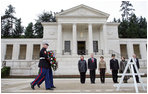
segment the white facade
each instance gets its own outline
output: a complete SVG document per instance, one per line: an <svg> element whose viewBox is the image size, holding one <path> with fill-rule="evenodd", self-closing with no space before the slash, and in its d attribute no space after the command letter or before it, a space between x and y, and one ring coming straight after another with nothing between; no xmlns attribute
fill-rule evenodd
<svg viewBox="0 0 148 94"><path fill-rule="evenodd" d="M134 52L138 53L140 57L140 63L141 69L139 70L146 73L147 66L146 68L147 61L146 52L147 39L120 39L118 36L118 27L119 23L113 23L107 22L107 20L109 16L109 14L100 11L84 5L80 5L64 11L56 15L57 22L43 22L42 24L44 28L43 38L41 39L2 39L1 50L2 50L1 54L1 58L2 62L6 62L6 66L10 66L11 68L11 75L37 75L38 71L38 58L37 60L33 60L33 55L34 45L36 44L40 45L40 50L42 45L41 45L44 40L48 41L49 45L48 51L49 50L54 50L56 54L57 60L59 62L59 66L58 70L53 73L56 75L78 75L79 73L77 64L81 53L82 54L83 54L86 60L89 58L91 53L94 53L97 60L98 62L100 56L104 56L107 63L107 73L110 73L109 62L112 53L115 53L119 61L120 61L120 57L122 54L131 57ZM25 44L23 50L26 46L26 54L25 59L21 60L19 59L20 51L19 49L21 44ZM7 49L7 45L13 45L12 57L13 58L8 60L5 58L7 53L9 53L5 50ZM121 51L121 44L122 46L123 44L122 48L126 47L126 49L122 49L124 51ZM139 49L139 51L136 50ZM136 46L133 45L135 44Z"/></svg>

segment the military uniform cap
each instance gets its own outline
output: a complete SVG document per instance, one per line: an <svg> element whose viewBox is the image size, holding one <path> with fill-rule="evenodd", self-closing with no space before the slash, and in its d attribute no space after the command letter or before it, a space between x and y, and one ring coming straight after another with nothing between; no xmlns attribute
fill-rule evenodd
<svg viewBox="0 0 148 94"><path fill-rule="evenodd" d="M49 46L49 45L47 41L43 41L42 44L45 45Z"/></svg>

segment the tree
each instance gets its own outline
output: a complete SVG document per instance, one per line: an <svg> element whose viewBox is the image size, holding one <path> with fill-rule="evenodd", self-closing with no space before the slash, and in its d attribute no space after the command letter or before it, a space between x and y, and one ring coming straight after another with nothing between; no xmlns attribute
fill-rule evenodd
<svg viewBox="0 0 148 94"><path fill-rule="evenodd" d="M21 36L22 30L23 32L23 27L21 25L21 19L18 19L14 16L15 12L15 6L14 8L11 4L7 7L9 8L5 10L5 14L2 16L1 17L1 37L7 38L12 37L16 37L14 38Z"/></svg>
<svg viewBox="0 0 148 94"><path fill-rule="evenodd" d="M8 7L8 9L6 9L5 14L9 15L13 15L14 12L15 14L15 7L14 7L10 4Z"/></svg>
<svg viewBox="0 0 148 94"><path fill-rule="evenodd" d="M139 19L134 13L129 19L129 21L125 19L121 19L123 20L121 21L119 26L118 27L119 37L122 38L147 38L147 23L146 18L140 17Z"/></svg>
<svg viewBox="0 0 148 94"><path fill-rule="evenodd" d="M11 26L11 28L13 28L13 24L16 19L16 17L14 17L15 9L11 4L8 6L8 9L6 9L5 14L2 18L4 18L8 19Z"/></svg>
<svg viewBox="0 0 148 94"><path fill-rule="evenodd" d="M8 9L5 10L5 14L2 16L1 17L1 34L2 32L1 36L4 37L10 37L13 31L13 27L16 19L16 17L14 17L15 9L11 4L10 6L9 4Z"/></svg>
<svg viewBox="0 0 148 94"><path fill-rule="evenodd" d="M34 36L33 23L31 21L26 28L25 33L25 37L28 38L33 38Z"/></svg>
<svg viewBox="0 0 148 94"><path fill-rule="evenodd" d="M11 27L10 26L9 24L6 24L2 27L1 32L2 32L1 37L5 37L6 38L10 37L10 32L9 32Z"/></svg>
<svg viewBox="0 0 148 94"><path fill-rule="evenodd" d="M139 28L138 19L134 13L129 19L129 22L127 30L128 34L127 35L128 38L138 38L139 37L139 33L137 32L139 32Z"/></svg>
<svg viewBox="0 0 148 94"><path fill-rule="evenodd" d="M43 27L41 23L42 22L36 22L34 26L35 34L36 37L38 38L42 38L43 36Z"/></svg>
<svg viewBox="0 0 148 94"><path fill-rule="evenodd" d="M128 21L123 19L122 18L122 22L119 24L118 29L119 37L122 38L127 38L127 34L128 34L127 30L128 26Z"/></svg>
<svg viewBox="0 0 148 94"><path fill-rule="evenodd" d="M49 14L49 12L45 12L45 10L43 13L39 15L37 21L42 22L56 22L55 16L53 14L51 10Z"/></svg>
<svg viewBox="0 0 148 94"><path fill-rule="evenodd" d="M138 34L139 32L139 37L143 38L147 38L147 23L146 18L144 18L141 16L139 20L139 24L138 22L139 26L139 31Z"/></svg>
<svg viewBox="0 0 148 94"><path fill-rule="evenodd" d="M129 2L131 1L122 1L122 3L120 7L121 7L120 11L124 12L121 14L122 18L123 19L124 19L128 20L129 16L130 16L134 13L132 12L136 10L132 8L134 6Z"/></svg>
<svg viewBox="0 0 148 94"><path fill-rule="evenodd" d="M115 19L114 17L113 22L117 22L116 17Z"/></svg>
<svg viewBox="0 0 148 94"><path fill-rule="evenodd" d="M48 12L43 12L43 13L39 15L37 20L36 21L35 26L34 24L35 36L38 38L42 38L43 36L43 27L41 23L42 22L56 22L55 13L54 15L51 11L50 13Z"/></svg>
<svg viewBox="0 0 148 94"><path fill-rule="evenodd" d="M19 19L17 19L15 23L15 28L13 33L13 37L16 38L20 37L22 35L24 28L21 24L21 18Z"/></svg>
<svg viewBox="0 0 148 94"><path fill-rule="evenodd" d="M122 38L147 38L147 23L146 18L141 17L139 18L136 16L137 15L132 12L136 9L130 8L128 7L133 7L131 3L128 1L122 1L121 7L122 7L120 11L123 11L122 16L122 21L120 21L120 18L118 21L114 18L113 22L120 22L120 26L119 24L118 29L119 37Z"/></svg>

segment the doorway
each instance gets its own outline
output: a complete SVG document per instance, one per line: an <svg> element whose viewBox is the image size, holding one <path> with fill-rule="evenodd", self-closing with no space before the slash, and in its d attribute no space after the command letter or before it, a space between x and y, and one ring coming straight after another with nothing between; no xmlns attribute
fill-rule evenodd
<svg viewBox="0 0 148 94"><path fill-rule="evenodd" d="M78 55L86 55L86 50L85 46L86 48L85 41L78 41L77 43L78 53L77 51Z"/></svg>

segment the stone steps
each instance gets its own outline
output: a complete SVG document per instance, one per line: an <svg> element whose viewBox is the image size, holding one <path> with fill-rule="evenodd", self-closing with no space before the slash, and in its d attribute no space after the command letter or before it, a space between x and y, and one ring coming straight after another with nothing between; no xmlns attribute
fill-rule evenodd
<svg viewBox="0 0 148 94"><path fill-rule="evenodd" d="M70 56L57 56L58 66L57 72L56 70L54 73L54 75L79 75L78 66L78 61L80 58L80 56L74 56L68 55ZM6 66L10 66L11 67L11 71L10 74L13 75L37 75L38 73L38 68L39 70L38 65L39 61L37 60L33 61L35 60L29 61L22 61L16 60L18 61L7 61ZM107 66L107 70L106 73L111 74L110 68L109 65L109 60L112 58L109 56L105 56L104 55ZM141 60L139 60L141 66L140 71L141 72L147 74L147 70L146 66L143 66L144 62ZM99 62L100 58L100 56L99 55L95 55L96 60L97 58L97 63ZM86 61L89 59L87 58L91 58L89 57L91 56L88 55L84 56ZM99 74L98 69L96 70L97 74ZM87 74L89 74L89 71L87 71ZM121 60L119 59L118 59L119 61ZM98 63L97 66L98 68Z"/></svg>

